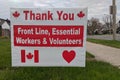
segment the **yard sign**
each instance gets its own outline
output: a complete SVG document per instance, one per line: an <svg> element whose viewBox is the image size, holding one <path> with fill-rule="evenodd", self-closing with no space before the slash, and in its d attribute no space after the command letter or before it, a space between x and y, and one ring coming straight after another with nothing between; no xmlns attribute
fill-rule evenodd
<svg viewBox="0 0 120 80"><path fill-rule="evenodd" d="M87 9L73 8L27 8L12 8L11 11L11 36L12 56L12 66L70 66L85 67L85 60L86 42L86 36L87 16Z"/></svg>

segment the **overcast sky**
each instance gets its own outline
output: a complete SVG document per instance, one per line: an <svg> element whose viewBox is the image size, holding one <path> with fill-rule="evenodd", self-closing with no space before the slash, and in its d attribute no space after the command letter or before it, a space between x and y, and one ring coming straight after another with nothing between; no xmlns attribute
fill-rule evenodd
<svg viewBox="0 0 120 80"><path fill-rule="evenodd" d="M17 8L15 7L24 8L33 8L46 7L50 8L51 7L60 8L64 8L68 7L72 8L79 7L81 8L88 7L88 18L90 19L91 17L95 17L101 19L102 21L102 17L106 14L109 14L109 7L112 3L112 0L0 0L0 18L4 18L4 19L8 18L10 19L9 13L10 15L10 10L11 6L13 9L14 7ZM117 20L120 19L120 0L116 0L117 6Z"/></svg>

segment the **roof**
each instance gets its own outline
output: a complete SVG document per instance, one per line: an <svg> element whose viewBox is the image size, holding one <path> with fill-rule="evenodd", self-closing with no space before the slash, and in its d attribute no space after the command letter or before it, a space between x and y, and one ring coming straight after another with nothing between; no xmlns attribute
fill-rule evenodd
<svg viewBox="0 0 120 80"><path fill-rule="evenodd" d="M6 21L9 26L10 26L10 20L6 19L7 20L3 19L0 18L0 26Z"/></svg>
<svg viewBox="0 0 120 80"><path fill-rule="evenodd" d="M5 21L7 22L10 27L10 20L6 19Z"/></svg>
<svg viewBox="0 0 120 80"><path fill-rule="evenodd" d="M0 18L0 27L4 22L5 20Z"/></svg>

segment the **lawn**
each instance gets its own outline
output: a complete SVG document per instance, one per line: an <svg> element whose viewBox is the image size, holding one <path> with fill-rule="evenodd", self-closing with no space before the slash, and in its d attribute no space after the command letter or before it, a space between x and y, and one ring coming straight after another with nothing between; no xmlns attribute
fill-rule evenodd
<svg viewBox="0 0 120 80"><path fill-rule="evenodd" d="M94 39L89 39L91 38L87 39L87 41L95 43L104 45L113 47L118 48L120 49L120 41L112 40L106 40Z"/></svg>
<svg viewBox="0 0 120 80"><path fill-rule="evenodd" d="M87 60L86 62L86 66L85 68L77 67L15 67L11 67L11 63L10 42L8 39L3 39L1 40L0 38L0 80L120 80L120 70L118 68L114 67L107 63L101 62L94 60ZM94 56L87 52L87 58L94 58Z"/></svg>

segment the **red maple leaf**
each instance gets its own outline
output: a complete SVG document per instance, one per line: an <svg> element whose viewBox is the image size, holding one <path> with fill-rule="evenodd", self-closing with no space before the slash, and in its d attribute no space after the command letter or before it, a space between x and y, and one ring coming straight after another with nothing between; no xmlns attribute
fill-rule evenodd
<svg viewBox="0 0 120 80"><path fill-rule="evenodd" d="M79 18L83 18L85 15L81 10L77 15Z"/></svg>
<svg viewBox="0 0 120 80"><path fill-rule="evenodd" d="M14 18L15 17L16 18L20 16L20 13L16 11L13 13Z"/></svg>
<svg viewBox="0 0 120 80"><path fill-rule="evenodd" d="M30 53L27 54L29 55L26 55L28 59L32 59L33 57L34 56Z"/></svg>

